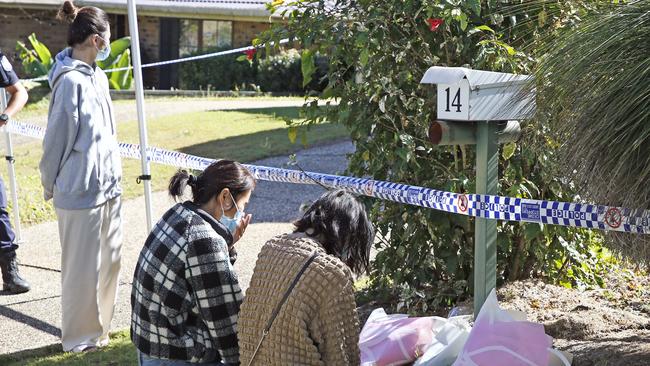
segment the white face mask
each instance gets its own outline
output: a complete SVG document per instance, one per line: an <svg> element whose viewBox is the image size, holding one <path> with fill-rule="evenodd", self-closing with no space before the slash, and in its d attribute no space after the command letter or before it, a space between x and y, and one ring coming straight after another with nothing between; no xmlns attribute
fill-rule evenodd
<svg viewBox="0 0 650 366"><path fill-rule="evenodd" d="M110 55L111 53L111 49L110 44L107 40L100 36L99 36L104 42L106 46L105 48L100 50L101 49L97 48L98 52L97 56L96 57L96 61L103 61L107 59Z"/></svg>
<svg viewBox="0 0 650 366"><path fill-rule="evenodd" d="M230 192L231 198L234 206L237 208L237 212L235 214L233 218L230 218L225 215L225 212L222 205L222 215L219 221L226 226L233 236L234 236L236 230L240 220L244 216L244 212L240 210L234 198Z"/></svg>

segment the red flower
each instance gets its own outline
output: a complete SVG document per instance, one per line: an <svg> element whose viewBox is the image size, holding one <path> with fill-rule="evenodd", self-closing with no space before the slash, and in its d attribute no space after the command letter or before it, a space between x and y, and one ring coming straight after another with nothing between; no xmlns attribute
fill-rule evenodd
<svg viewBox="0 0 650 366"><path fill-rule="evenodd" d="M248 60L253 60L254 56L256 53L256 49L249 49L243 52L246 54Z"/></svg>
<svg viewBox="0 0 650 366"><path fill-rule="evenodd" d="M436 31L443 22L443 19L439 18L430 18L428 19L427 20L427 24L428 22L431 31Z"/></svg>

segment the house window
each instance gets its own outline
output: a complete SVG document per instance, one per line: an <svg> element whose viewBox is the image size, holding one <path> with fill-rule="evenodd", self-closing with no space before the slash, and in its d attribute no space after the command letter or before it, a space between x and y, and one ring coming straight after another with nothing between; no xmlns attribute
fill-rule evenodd
<svg viewBox="0 0 650 366"><path fill-rule="evenodd" d="M179 55L182 56L195 52L199 50L199 25L201 21L197 20L193 20L183 19L181 21L181 25L179 45Z"/></svg>
<svg viewBox="0 0 650 366"><path fill-rule="evenodd" d="M179 45L179 55L182 57L194 52L222 47L228 47L232 45L232 21L198 20L182 19L180 23L181 24Z"/></svg>
<svg viewBox="0 0 650 366"><path fill-rule="evenodd" d="M232 22L228 21L203 21L203 47L207 48L228 47L232 45Z"/></svg>

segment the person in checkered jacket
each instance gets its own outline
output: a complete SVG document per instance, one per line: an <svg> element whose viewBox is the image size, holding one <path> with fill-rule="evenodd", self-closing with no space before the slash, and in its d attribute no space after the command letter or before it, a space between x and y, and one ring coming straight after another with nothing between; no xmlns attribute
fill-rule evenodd
<svg viewBox="0 0 650 366"><path fill-rule="evenodd" d="M138 351L139 365L239 365L239 354L237 332L238 314L243 297L233 265L234 259L232 247L243 235L251 219L244 211L256 183L250 172L237 162L221 160L212 164L196 177L181 169L170 180L169 193L177 200L183 196L186 186L191 188L193 200L177 204L169 209L151 231L140 254L134 275L131 298L132 317L131 326L131 339Z"/></svg>

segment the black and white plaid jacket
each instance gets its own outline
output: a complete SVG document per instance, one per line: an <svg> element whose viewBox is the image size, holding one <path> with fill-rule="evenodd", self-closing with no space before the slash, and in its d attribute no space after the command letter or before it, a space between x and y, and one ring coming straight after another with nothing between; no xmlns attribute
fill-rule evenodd
<svg viewBox="0 0 650 366"><path fill-rule="evenodd" d="M229 259L228 247L233 238L224 226L191 202L184 202L169 209L150 233L140 254L134 275L131 298L132 315L131 330L131 339L139 351L152 357L197 362L224 362L228 364L239 364L239 355L237 335L238 312L243 298L236 274Z"/></svg>

